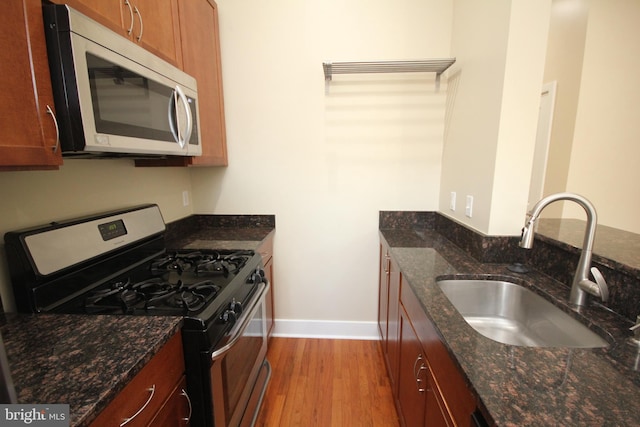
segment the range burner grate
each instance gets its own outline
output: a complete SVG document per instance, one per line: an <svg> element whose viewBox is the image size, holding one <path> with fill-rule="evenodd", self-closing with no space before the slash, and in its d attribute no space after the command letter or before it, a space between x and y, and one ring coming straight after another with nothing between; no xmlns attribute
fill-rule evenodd
<svg viewBox="0 0 640 427"><path fill-rule="evenodd" d="M150 269L152 274L162 274L168 272L175 272L181 275L184 273L191 273L198 276L209 275L221 275L224 277L237 274L244 266L248 260L253 254L251 251L238 251L225 254L218 251L205 252L197 251L184 253L173 253L152 261Z"/></svg>

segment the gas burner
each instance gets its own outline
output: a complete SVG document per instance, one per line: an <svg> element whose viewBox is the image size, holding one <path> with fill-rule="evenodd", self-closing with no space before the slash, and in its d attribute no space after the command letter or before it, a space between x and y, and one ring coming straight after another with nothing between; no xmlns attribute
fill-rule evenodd
<svg viewBox="0 0 640 427"><path fill-rule="evenodd" d="M134 289L147 296L159 296L164 295L172 291L176 287L163 278L157 277L145 280L136 283L131 286L133 290Z"/></svg>
<svg viewBox="0 0 640 427"><path fill-rule="evenodd" d="M227 278L230 274L235 275L241 270L253 254L251 251L240 251L221 256L219 253L217 257L215 257L209 254L204 255L199 263L197 264L195 272L197 274L221 274Z"/></svg>
<svg viewBox="0 0 640 427"><path fill-rule="evenodd" d="M152 261L150 268L152 274L159 275L169 272L177 272L178 276L184 273L192 273L196 275L220 275L226 278L239 272L254 253L251 251L238 251L227 254L223 254L217 251L206 252L194 251L195 252L177 253L173 253Z"/></svg>
<svg viewBox="0 0 640 427"><path fill-rule="evenodd" d="M194 283L184 283L182 279L170 283L165 277L156 277L134 283L129 279L115 282L109 286L91 293L85 300L85 310L89 313L131 313L156 312L180 314L194 313L200 310L220 292L221 287L208 280L201 280Z"/></svg>
<svg viewBox="0 0 640 427"><path fill-rule="evenodd" d="M183 256L179 256L175 254L169 254L164 257L152 261L150 268L152 274L158 275L167 272L174 271L181 275L184 271L191 271L195 268L195 264L190 257Z"/></svg>
<svg viewBox="0 0 640 427"><path fill-rule="evenodd" d="M186 285L179 281L178 284L172 288L170 292L161 295L153 296L146 301L145 308L149 310L158 309L180 309L184 312L193 312L198 311L203 308L207 301L215 297L221 288L210 281L202 281L197 283Z"/></svg>
<svg viewBox="0 0 640 427"><path fill-rule="evenodd" d="M132 288L130 279L125 279L127 280L114 282L112 285L104 289L97 290L91 293L85 300L85 309L90 313L116 311L127 313L132 311L135 305L143 301L145 297L143 293L139 292Z"/></svg>

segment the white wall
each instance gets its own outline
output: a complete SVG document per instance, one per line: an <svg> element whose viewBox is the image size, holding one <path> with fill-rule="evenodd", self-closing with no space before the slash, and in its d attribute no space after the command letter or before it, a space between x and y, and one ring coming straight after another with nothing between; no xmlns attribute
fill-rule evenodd
<svg viewBox="0 0 640 427"><path fill-rule="evenodd" d="M0 172L0 237L6 232L39 225L50 222L146 203L158 203L166 223L192 214L192 205L184 207L182 203L182 190L191 191L191 182L188 170L181 168L134 168L132 160L66 160L63 166L58 171L46 171ZM0 293L6 311L14 311L13 299L4 250L3 240L0 246Z"/></svg>
<svg viewBox="0 0 640 427"><path fill-rule="evenodd" d="M276 215L276 314L279 319L310 320L375 321L377 304L378 210L438 210L446 84L435 94L433 75L378 75L334 76L329 95L325 95L322 61L392 60L449 57L452 1L438 0L401 0L391 3L380 0L302 2L287 0L218 0L229 157L229 168L192 170L196 213L268 213Z"/></svg>

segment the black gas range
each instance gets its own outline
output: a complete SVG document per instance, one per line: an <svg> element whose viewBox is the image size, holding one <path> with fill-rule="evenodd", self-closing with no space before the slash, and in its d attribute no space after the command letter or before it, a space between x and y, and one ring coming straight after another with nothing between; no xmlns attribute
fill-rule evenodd
<svg viewBox="0 0 640 427"><path fill-rule="evenodd" d="M166 227L157 205L145 205L7 233L5 237L5 246L17 309L21 312L71 313L85 315L167 315L184 317L182 331L189 399L192 409L191 426L226 426L249 425L253 422L270 373L266 357L266 324L264 298L269 288L263 269L261 256L250 250L178 250L165 248L164 235ZM251 401L259 403L257 407L247 407ZM218 381L217 376L224 377L224 381Z"/></svg>

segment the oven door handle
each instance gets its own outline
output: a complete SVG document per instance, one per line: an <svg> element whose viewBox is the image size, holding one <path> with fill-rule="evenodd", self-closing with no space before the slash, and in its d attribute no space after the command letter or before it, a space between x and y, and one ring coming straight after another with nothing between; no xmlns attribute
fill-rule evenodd
<svg viewBox="0 0 640 427"><path fill-rule="evenodd" d="M214 361L223 358L226 354L236 343L243 335L255 313L260 307L261 302L270 288L268 281L259 283L259 288L254 297L250 302L248 310L244 310L242 316L231 331L232 338L223 346L212 353L211 360Z"/></svg>

